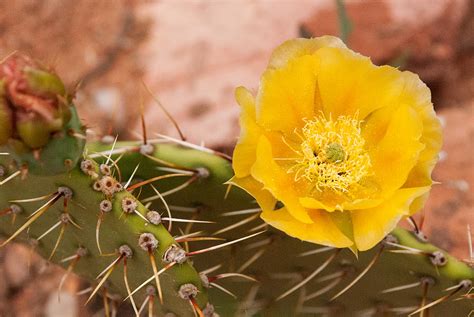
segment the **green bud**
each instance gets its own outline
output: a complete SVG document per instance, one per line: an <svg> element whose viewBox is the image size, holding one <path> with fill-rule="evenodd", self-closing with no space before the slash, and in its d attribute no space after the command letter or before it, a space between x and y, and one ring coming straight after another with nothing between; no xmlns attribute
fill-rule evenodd
<svg viewBox="0 0 474 317"><path fill-rule="evenodd" d="M57 75L43 70L28 66L24 68L25 78L28 85L28 90L36 95L41 96L47 98L55 98L58 96L66 96L66 91L64 85L60 79Z"/></svg>
<svg viewBox="0 0 474 317"><path fill-rule="evenodd" d="M12 112L4 95L4 82L0 80L0 145L4 145L12 135L13 131L13 117Z"/></svg>
<svg viewBox="0 0 474 317"><path fill-rule="evenodd" d="M64 85L58 76L27 56L15 54L2 62L0 69L0 80L3 84L3 91L2 95L3 101L0 120L1 126L0 145L12 137L22 141L32 149L37 149L46 145L50 139L52 133L63 131L71 118L70 102Z"/></svg>
<svg viewBox="0 0 474 317"><path fill-rule="evenodd" d="M18 135L24 143L28 146L33 149L41 148L47 144L50 138L50 129L47 123L45 123L41 118L35 117L37 118L32 117L27 119L25 118L18 120L16 126Z"/></svg>
<svg viewBox="0 0 474 317"><path fill-rule="evenodd" d="M18 166L26 166L31 174L49 175L63 173L78 162L82 157L85 141L82 137L76 136L82 132L82 126L71 99L66 92L65 86L57 75L37 62L27 56L19 54L14 54L0 63L0 146L6 150ZM68 132L75 131L74 135Z"/></svg>
<svg viewBox="0 0 474 317"><path fill-rule="evenodd" d="M61 119L55 121L61 125L56 128L56 130L61 129L63 125L70 121L71 113L67 104L68 100L65 87L62 81L56 74L40 69L28 66L23 69L29 92L37 96L54 100L57 102L57 108L53 118Z"/></svg>
<svg viewBox="0 0 474 317"><path fill-rule="evenodd" d="M12 135L13 131L13 119L11 110L7 104L5 99L1 97L0 98L0 145L4 145Z"/></svg>

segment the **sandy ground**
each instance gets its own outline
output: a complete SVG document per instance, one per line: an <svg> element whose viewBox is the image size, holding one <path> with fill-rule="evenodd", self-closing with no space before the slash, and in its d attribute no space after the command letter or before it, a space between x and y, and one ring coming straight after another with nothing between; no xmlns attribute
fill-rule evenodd
<svg viewBox="0 0 474 317"><path fill-rule="evenodd" d="M237 118L239 110L233 99L233 89L240 84L255 89L272 49L286 38L338 33L338 26L333 1L289 0L167 1L68 1L64 0L46 1L15 0L0 2L0 57L14 50L27 52L54 66L72 90L79 86L76 99L81 115L90 127L102 134L115 133L133 138L138 130L139 103L145 104L149 134L158 132L176 135L176 131L143 88L142 81L146 83L178 121L189 140L230 152L238 134ZM348 12L355 26L349 44L354 49L372 57L375 63L400 63L402 68L418 72L432 89L434 104L444 124L445 141L441 160L433 175L441 184L436 186L425 209L426 219L424 229L431 240L461 258L468 257L466 224L474 225L473 196L474 180L473 153L474 145L474 1L462 0L383 0L377 1L348 1ZM44 262L26 248L18 245L12 245L0 251L0 292L0 316L90 316L100 310L100 302L85 309L80 299L72 295L86 285L76 278L68 279L58 304L56 290L63 271Z"/></svg>

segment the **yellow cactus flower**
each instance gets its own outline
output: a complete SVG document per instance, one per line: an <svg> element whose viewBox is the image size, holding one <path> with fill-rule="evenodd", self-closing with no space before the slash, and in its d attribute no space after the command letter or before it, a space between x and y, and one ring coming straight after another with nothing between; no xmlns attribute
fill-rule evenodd
<svg viewBox="0 0 474 317"><path fill-rule="evenodd" d="M268 66L262 77L257 95L242 87L236 89L236 98L241 107L241 136L234 152L233 163L235 174L231 182L254 196L262 209L261 217L270 225L302 240L339 248L348 247L355 251L370 249L385 237L397 224L401 218L411 215L422 208L432 184L431 173L441 146L441 127L432 107L430 91L417 75L388 66L374 66L369 59L348 49L339 38L327 36L310 39L296 39L285 42L273 52Z"/></svg>

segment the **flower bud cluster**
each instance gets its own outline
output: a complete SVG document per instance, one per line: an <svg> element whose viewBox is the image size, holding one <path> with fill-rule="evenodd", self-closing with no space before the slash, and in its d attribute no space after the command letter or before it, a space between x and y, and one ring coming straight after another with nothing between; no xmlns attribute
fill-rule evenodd
<svg viewBox="0 0 474 317"><path fill-rule="evenodd" d="M53 134L60 132L69 121L71 117L68 99L64 85L57 75L35 61L24 55L14 54L0 63L0 146L10 141L16 143L20 142L33 150L46 146Z"/></svg>

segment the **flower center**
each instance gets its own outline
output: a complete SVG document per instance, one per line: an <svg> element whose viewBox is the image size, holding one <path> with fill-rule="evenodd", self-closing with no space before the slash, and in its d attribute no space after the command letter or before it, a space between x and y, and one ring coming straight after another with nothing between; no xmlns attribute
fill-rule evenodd
<svg viewBox="0 0 474 317"><path fill-rule="evenodd" d="M371 164L369 155L364 147L365 141L361 135L360 121L355 118L344 116L337 117L337 120L328 119L323 116L319 116L311 120L307 120L300 136L302 139L300 155L295 164L289 171L295 173L295 180L298 181L303 178L309 181L316 188L320 191L327 189L333 190L339 192L347 192L364 177L368 175L371 169Z"/></svg>

